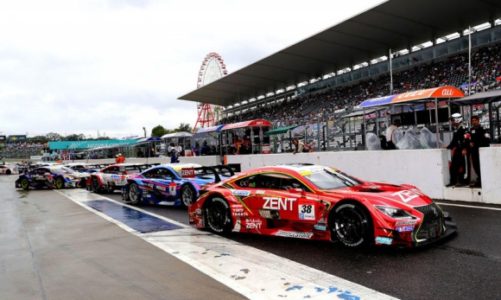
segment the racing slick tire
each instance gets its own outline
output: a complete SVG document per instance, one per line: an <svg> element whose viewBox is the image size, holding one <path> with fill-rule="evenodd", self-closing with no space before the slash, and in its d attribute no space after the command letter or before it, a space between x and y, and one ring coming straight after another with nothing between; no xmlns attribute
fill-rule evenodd
<svg viewBox="0 0 501 300"><path fill-rule="evenodd" d="M373 236L372 221L369 215L364 208L356 204L347 202L340 205L334 209L333 218L330 226L332 235L334 237L345 246L352 248L363 247L371 245L373 240Z"/></svg>
<svg viewBox="0 0 501 300"><path fill-rule="evenodd" d="M92 176L90 186L90 191L96 193L100 193L101 189L99 185L99 182L97 178Z"/></svg>
<svg viewBox="0 0 501 300"><path fill-rule="evenodd" d="M141 203L142 199L141 192L137 184L135 183L131 183L128 190L128 204L134 205L138 205Z"/></svg>
<svg viewBox="0 0 501 300"><path fill-rule="evenodd" d="M191 185L187 184L185 184L181 189L181 202L184 207L188 207L189 206L196 201L196 194L197 194L195 190Z"/></svg>
<svg viewBox="0 0 501 300"><path fill-rule="evenodd" d="M7 175L11 175L11 171L9 170L7 170L5 174Z"/></svg>
<svg viewBox="0 0 501 300"><path fill-rule="evenodd" d="M54 186L56 189L60 189L64 188L64 179L61 177L57 177L54 182Z"/></svg>
<svg viewBox="0 0 501 300"><path fill-rule="evenodd" d="M30 185L28 179L26 178L22 178L20 181L20 187L24 190L26 191L29 190Z"/></svg>
<svg viewBox="0 0 501 300"><path fill-rule="evenodd" d="M204 211L205 223L208 229L216 233L227 233L231 231L232 227L232 222L229 205L223 198L215 197L210 199L206 205Z"/></svg>

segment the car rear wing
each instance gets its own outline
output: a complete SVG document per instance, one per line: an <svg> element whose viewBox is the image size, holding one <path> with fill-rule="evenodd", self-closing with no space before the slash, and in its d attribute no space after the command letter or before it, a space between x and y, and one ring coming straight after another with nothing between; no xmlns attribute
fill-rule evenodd
<svg viewBox="0 0 501 300"><path fill-rule="evenodd" d="M240 170L240 164L233 164L229 165L225 165L205 166L193 168L183 168L180 173L183 178L187 178L202 177L205 175L214 176L214 183L218 183L222 180L222 176L226 177L230 177L241 171Z"/></svg>

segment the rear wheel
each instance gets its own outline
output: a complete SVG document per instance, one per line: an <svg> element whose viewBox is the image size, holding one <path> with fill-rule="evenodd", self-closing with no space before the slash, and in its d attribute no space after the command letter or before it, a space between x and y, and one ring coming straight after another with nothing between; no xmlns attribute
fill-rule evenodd
<svg viewBox="0 0 501 300"><path fill-rule="evenodd" d="M11 175L11 170L7 170L6 173L6 175Z"/></svg>
<svg viewBox="0 0 501 300"><path fill-rule="evenodd" d="M196 199L196 192L194 188L191 185L187 184L181 188L181 198L183 206L187 207L191 205Z"/></svg>
<svg viewBox="0 0 501 300"><path fill-rule="evenodd" d="M133 205L138 205L141 201L141 192L137 184L135 183L131 183L129 187L129 203Z"/></svg>
<svg viewBox="0 0 501 300"><path fill-rule="evenodd" d="M28 179L24 178L22 180L21 178L20 185L23 190L29 190L29 183Z"/></svg>
<svg viewBox="0 0 501 300"><path fill-rule="evenodd" d="M209 229L214 232L219 233L226 233L231 231L232 222L228 203L222 198L217 197L209 200L205 208L205 213L206 223Z"/></svg>
<svg viewBox="0 0 501 300"><path fill-rule="evenodd" d="M334 209L333 221L331 224L331 229L332 235L336 237L344 246L352 248L366 246L372 244L373 236L372 223L369 215L361 206L351 203L344 203Z"/></svg>

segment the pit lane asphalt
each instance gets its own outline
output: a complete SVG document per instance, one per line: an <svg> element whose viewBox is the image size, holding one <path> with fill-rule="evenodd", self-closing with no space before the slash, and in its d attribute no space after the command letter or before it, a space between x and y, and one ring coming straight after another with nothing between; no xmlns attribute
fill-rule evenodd
<svg viewBox="0 0 501 300"><path fill-rule="evenodd" d="M402 249L380 248L361 250L347 249L338 244L292 239L259 236L247 234L230 234L228 238L326 272L393 296L404 299L501 299L501 211L449 206L442 205L442 209L449 212L458 226L458 235L448 240L420 249ZM188 225L186 210L179 208L142 205L141 208ZM120 194L108 194L110 198L121 201Z"/></svg>
<svg viewBox="0 0 501 300"><path fill-rule="evenodd" d="M31 191L27 192L14 189L14 181L17 176L0 176L0 299L75 299L118 299L122 300L131 299L245 299L240 294L161 250L80 206L62 195L50 190Z"/></svg>

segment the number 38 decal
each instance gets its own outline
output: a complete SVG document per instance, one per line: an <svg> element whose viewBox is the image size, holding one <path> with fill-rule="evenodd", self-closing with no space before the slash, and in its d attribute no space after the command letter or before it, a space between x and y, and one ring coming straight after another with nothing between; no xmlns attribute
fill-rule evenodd
<svg viewBox="0 0 501 300"><path fill-rule="evenodd" d="M315 220L315 209L314 205L310 204L300 204L298 208L299 214L299 219L304 220Z"/></svg>

